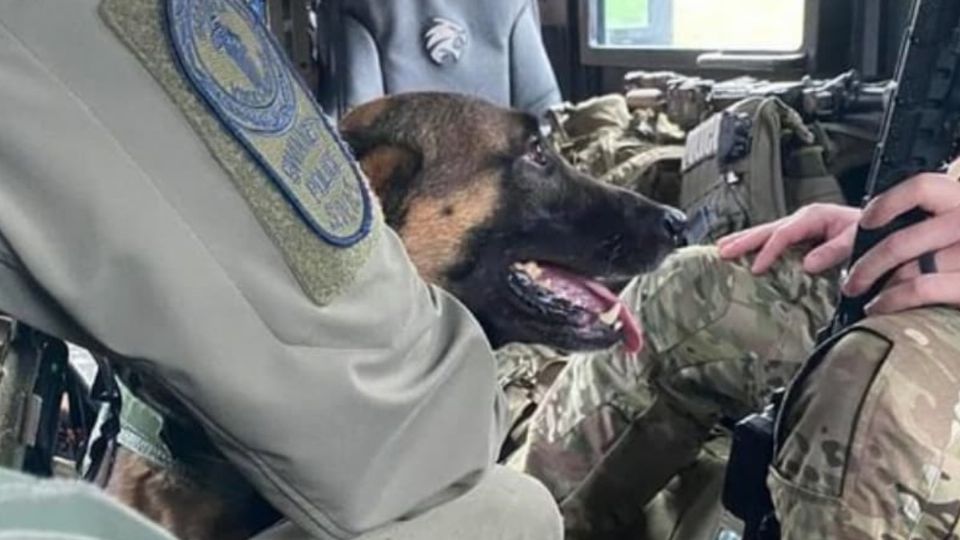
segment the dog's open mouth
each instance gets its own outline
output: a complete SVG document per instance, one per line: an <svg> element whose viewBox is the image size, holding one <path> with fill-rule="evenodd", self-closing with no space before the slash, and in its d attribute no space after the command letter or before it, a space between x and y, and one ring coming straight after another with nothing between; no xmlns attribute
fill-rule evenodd
<svg viewBox="0 0 960 540"><path fill-rule="evenodd" d="M539 320L553 325L568 327L583 343L610 346L621 340L625 350L630 353L639 352L643 346L643 333L639 322L632 312L617 295L599 281L547 263L530 261L511 265L508 275L508 284L521 307Z"/></svg>

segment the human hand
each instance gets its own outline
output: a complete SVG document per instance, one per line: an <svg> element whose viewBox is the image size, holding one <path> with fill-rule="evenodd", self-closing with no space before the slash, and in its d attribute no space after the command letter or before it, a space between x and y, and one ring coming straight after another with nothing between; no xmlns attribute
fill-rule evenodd
<svg viewBox="0 0 960 540"><path fill-rule="evenodd" d="M865 309L870 315L896 312L925 305L949 305L960 306L960 184L957 180L957 168L946 174L923 173L871 201L864 210L860 225L866 229L881 227L905 212L918 207L930 213L929 219L892 234L864 255L852 268L841 289L845 295L855 297L869 290L875 282L892 269L898 268L883 290ZM925 253L933 253L937 272L930 274L922 274L918 260Z"/></svg>
<svg viewBox="0 0 960 540"><path fill-rule="evenodd" d="M791 215L776 221L750 228L721 238L717 243L721 257L728 260L738 258L760 249L750 270L756 274L765 273L788 248L809 240L821 243L804 257L803 266L808 273L819 273L834 267L847 259L852 252L857 223L861 213L861 209L831 204L812 204L798 210Z"/></svg>

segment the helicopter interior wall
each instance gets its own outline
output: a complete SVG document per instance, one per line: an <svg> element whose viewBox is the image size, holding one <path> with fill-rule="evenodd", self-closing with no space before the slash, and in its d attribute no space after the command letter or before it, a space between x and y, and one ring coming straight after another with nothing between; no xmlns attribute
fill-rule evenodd
<svg viewBox="0 0 960 540"><path fill-rule="evenodd" d="M806 44L808 56L807 68L797 72L749 73L754 75L772 79L795 78L808 73L817 76L829 76L853 68L871 79L892 77L895 63L911 2L904 0L821 0L811 12L817 19L811 37ZM685 69L670 67L640 60L627 65L590 65L581 58L580 36L583 30L579 16L580 2L591 0L539 0L544 41L565 100L577 101L596 95L621 90L623 77L626 72L636 69L671 69L690 75L722 79L744 74L736 71L710 71L690 66Z"/></svg>

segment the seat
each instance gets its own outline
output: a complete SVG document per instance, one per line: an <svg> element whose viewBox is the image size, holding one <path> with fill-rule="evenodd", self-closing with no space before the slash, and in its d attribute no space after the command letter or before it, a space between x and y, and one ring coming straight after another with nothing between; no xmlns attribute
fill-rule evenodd
<svg viewBox="0 0 960 540"><path fill-rule="evenodd" d="M330 116L340 118L351 107L384 95L413 91L447 91L479 96L499 105L512 107L538 115L561 100L560 90L541 38L537 0L323 0L318 7L318 58L320 65L319 101Z"/></svg>

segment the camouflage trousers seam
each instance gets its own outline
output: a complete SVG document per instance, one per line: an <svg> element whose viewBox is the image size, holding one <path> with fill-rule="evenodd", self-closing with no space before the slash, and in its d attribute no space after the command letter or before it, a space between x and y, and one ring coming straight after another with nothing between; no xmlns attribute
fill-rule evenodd
<svg viewBox="0 0 960 540"><path fill-rule="evenodd" d="M630 418L629 425L615 440L600 457L605 458L610 455L626 440L628 435L634 430L636 421L645 414L651 411L659 399L670 398L665 401L665 406L679 415L684 417L698 425L703 425L700 421L685 411L677 407L676 401L669 396L660 394L640 413ZM578 484L576 488L572 490L566 495L558 500L558 504L561 508L569 501L576 498L580 490L590 482L602 469L602 467L594 467ZM701 444L707 440L705 435ZM600 464L605 460L601 459ZM710 430L707 427L705 431Z"/></svg>
<svg viewBox="0 0 960 540"><path fill-rule="evenodd" d="M710 424L705 424L702 419L697 418L695 414L688 412L684 404L687 400L682 399L679 392L670 388L670 386L666 384L665 380L672 376L676 375L683 370L701 368L703 367L733 361L730 359L717 359L693 364L662 372L658 372L656 376L651 380L660 391L671 398L674 410L692 420L697 424L707 429L712 428L715 423L723 415L717 412L717 420ZM758 404L762 404L762 400L758 396L758 385L748 381L750 387L748 393L750 401L749 408L758 409ZM761 361L757 360L751 364L758 364Z"/></svg>

